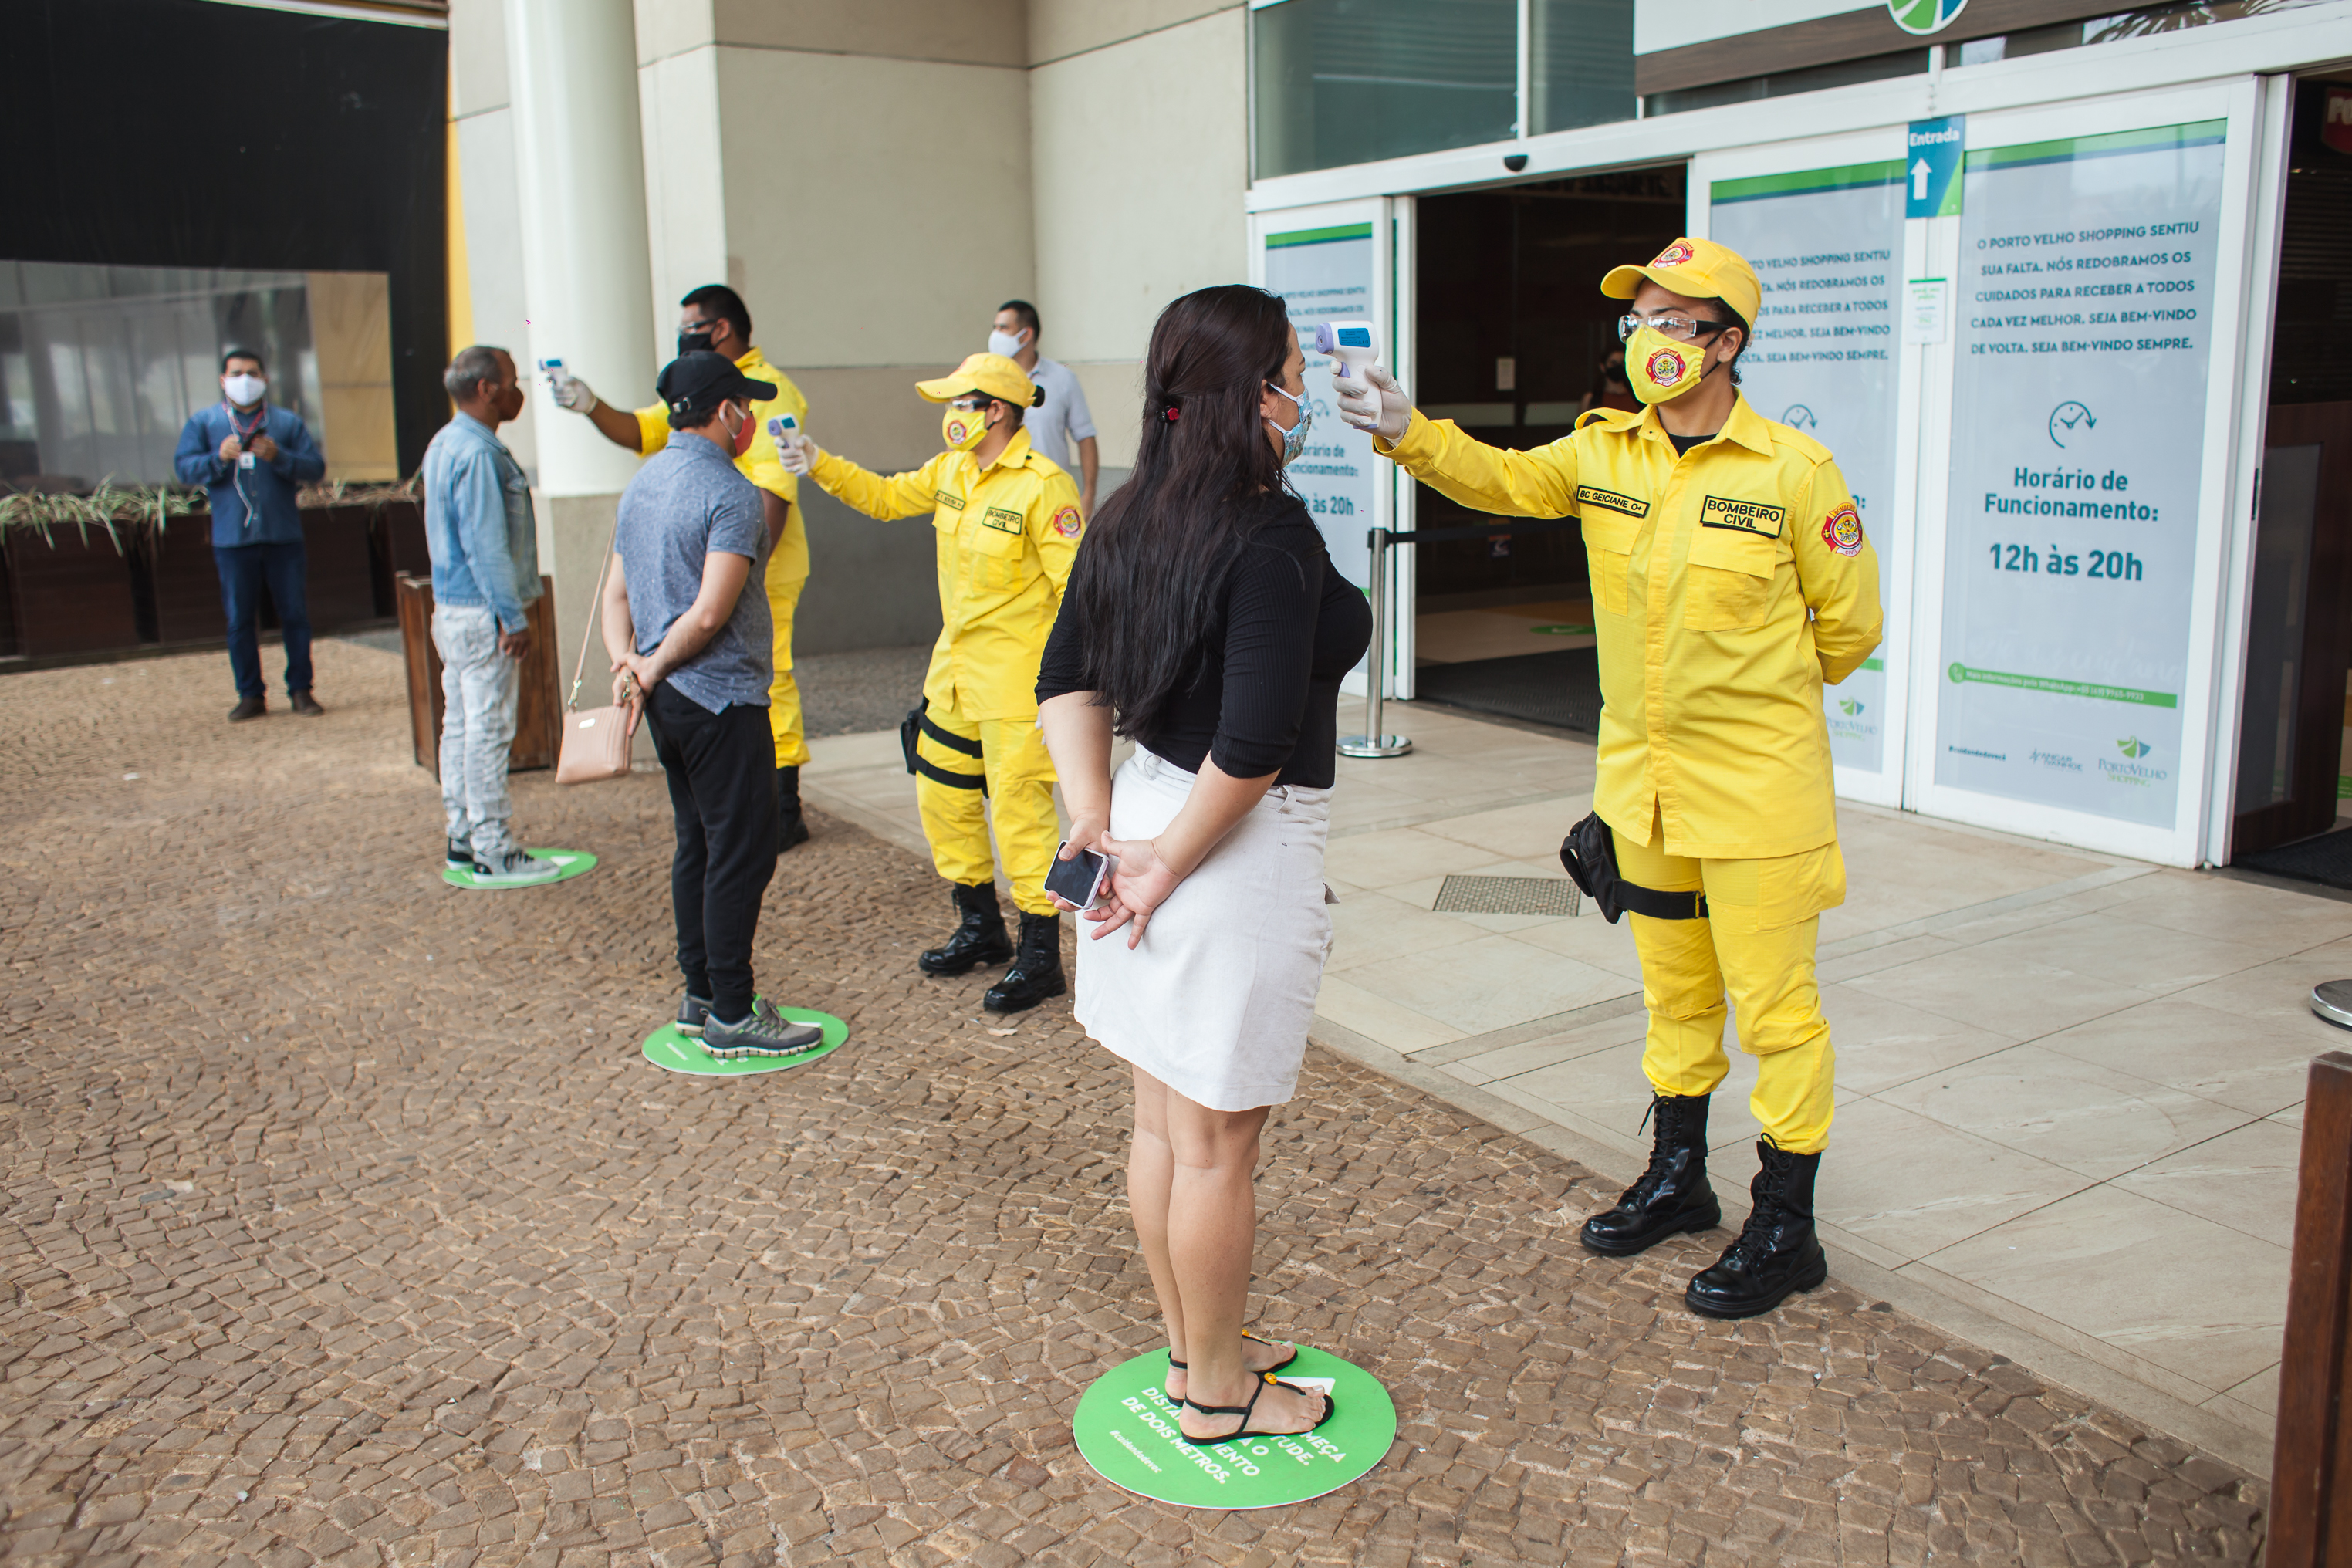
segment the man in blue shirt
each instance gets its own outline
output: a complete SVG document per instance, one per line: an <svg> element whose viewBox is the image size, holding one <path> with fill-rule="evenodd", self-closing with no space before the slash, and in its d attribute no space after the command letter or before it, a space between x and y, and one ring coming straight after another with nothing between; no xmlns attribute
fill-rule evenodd
<svg viewBox="0 0 2352 1568"><path fill-rule="evenodd" d="M258 353L233 347L222 358L223 403L196 411L184 425L173 462L182 483L205 485L210 492L214 545L228 625L228 647L239 700L227 716L234 723L266 712L266 689L259 658L257 616L264 586L278 611L287 656L286 680L291 709L308 717L324 713L312 696L311 636L306 604L303 535L297 498L299 486L323 476L324 457L299 417L288 409L266 405L267 374Z"/></svg>
<svg viewBox="0 0 2352 1568"><path fill-rule="evenodd" d="M444 716L438 764L446 821L446 866L471 871L478 884L509 886L553 879L562 869L555 862L530 858L513 839L508 772L518 712L520 662L530 648L529 605L541 596L534 516L526 476L495 430L520 414L524 403L514 362L507 351L476 344L459 352L444 373L444 384L457 411L428 446L423 467L425 505L434 590L433 637L443 661Z"/></svg>

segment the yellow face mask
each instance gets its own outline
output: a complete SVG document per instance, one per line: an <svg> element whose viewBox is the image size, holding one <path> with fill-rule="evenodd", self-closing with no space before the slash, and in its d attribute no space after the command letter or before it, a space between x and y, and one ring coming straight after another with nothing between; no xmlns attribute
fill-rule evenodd
<svg viewBox="0 0 2352 1568"><path fill-rule="evenodd" d="M970 451L984 438L988 431L986 405L976 410L963 410L950 404L943 410L942 437L948 447L952 450Z"/></svg>
<svg viewBox="0 0 2352 1568"><path fill-rule="evenodd" d="M1625 371L1635 398L1647 405L1662 404L1685 394L1698 385L1705 373L1708 345L1703 342L1684 342L1668 337L1649 325L1643 325L1625 343Z"/></svg>

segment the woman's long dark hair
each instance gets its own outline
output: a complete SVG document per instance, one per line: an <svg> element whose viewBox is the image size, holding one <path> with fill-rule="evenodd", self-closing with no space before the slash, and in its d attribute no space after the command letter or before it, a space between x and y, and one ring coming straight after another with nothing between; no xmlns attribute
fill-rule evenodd
<svg viewBox="0 0 2352 1568"><path fill-rule="evenodd" d="M1292 342L1286 307L1281 298L1249 285L1224 285L1199 290L1171 302L1155 323L1146 363L1142 425L1136 467L1088 526L1070 581L1090 636L1085 657L1090 686L1114 709L1118 733L1151 729L1192 680L1192 658L1217 617L1223 582L1264 494L1284 489L1281 462L1265 434L1261 410L1262 386L1280 381Z"/></svg>

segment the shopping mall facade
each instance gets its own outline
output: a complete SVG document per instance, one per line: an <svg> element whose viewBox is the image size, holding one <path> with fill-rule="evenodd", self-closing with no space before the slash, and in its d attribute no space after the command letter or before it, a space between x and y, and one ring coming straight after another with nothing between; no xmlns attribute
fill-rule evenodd
<svg viewBox="0 0 2352 1568"><path fill-rule="evenodd" d="M2352 0L2203 0L2126 10L2071 0L908 0L850 6L822 0L270 0L290 21L362 17L373 33L446 28L449 50L447 336L564 361L614 403L646 402L688 287L725 279L748 300L760 344L807 393L818 439L870 465L912 464L932 449L936 423L909 384L981 346L996 305L1018 295L1041 307L1045 351L1077 370L1100 423L1108 485L1132 458L1141 352L1157 310L1185 289L1245 276L1284 292L1299 320L1366 316L1423 408L1508 446L1555 440L1597 396L1615 307L1593 287L1605 267L1701 234L1749 254L1767 287L1745 394L1838 453L1881 561L1887 637L1873 664L1824 699L1847 797L2175 865L2213 864L2335 822L2351 642L2352 84ZM1381 667L1389 693L1459 701L1507 659L1551 659L1534 701L1590 678L1590 588L1576 532L1396 546ZM920 640L935 623L928 543L813 497L806 650ZM535 476L563 621L576 620L634 458L539 399L512 437ZM1344 569L1364 578L1367 533L1480 521L1398 476L1331 418L1297 473Z"/></svg>

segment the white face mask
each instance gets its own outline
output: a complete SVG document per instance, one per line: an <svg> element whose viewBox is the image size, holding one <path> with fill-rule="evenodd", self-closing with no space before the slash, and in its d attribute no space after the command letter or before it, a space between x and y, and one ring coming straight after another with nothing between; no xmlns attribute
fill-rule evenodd
<svg viewBox="0 0 2352 1568"><path fill-rule="evenodd" d="M232 404L240 407L248 407L259 402L266 394L267 384L265 378L249 374L241 373L223 377L222 384L224 393Z"/></svg>
<svg viewBox="0 0 2352 1568"><path fill-rule="evenodd" d="M1025 345L1021 336L992 330L990 334L987 352L1008 358L1013 358L1018 355Z"/></svg>

